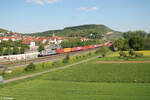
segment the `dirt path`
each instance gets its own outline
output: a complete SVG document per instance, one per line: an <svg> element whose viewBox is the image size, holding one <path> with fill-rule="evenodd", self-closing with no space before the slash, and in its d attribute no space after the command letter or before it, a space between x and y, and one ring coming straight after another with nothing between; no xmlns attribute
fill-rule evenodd
<svg viewBox="0 0 150 100"><path fill-rule="evenodd" d="M97 57L94 57L81 61L80 62L69 65L64 66L62 67L56 68L46 71L32 74L28 75L15 78L6 80L3 81L3 84L6 83L12 82L17 80L24 79L36 76L41 75L45 73L47 73L59 70L68 68L72 66L76 65L87 62L94 59L98 58L100 56L95 56Z"/></svg>
<svg viewBox="0 0 150 100"><path fill-rule="evenodd" d="M142 63L150 63L150 61L98 61L93 64L100 64L98 63L104 64L106 63L111 64L129 64Z"/></svg>

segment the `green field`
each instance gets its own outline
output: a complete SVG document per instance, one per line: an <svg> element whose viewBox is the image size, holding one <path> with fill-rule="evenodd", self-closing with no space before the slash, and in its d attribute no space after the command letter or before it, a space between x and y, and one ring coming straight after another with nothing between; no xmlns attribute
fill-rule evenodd
<svg viewBox="0 0 150 100"><path fill-rule="evenodd" d="M4 86L6 88L1 88L0 91L1 96L10 97L14 98L16 100L149 100L150 98L150 84L136 84L130 83L132 84L126 83L101 83L79 82L75 82L59 81L55 81L39 79L34 79L36 80L29 80L24 82L11 85L8 86L10 87Z"/></svg>
<svg viewBox="0 0 150 100"><path fill-rule="evenodd" d="M90 61L86 63L74 66L67 69L60 70L58 71L45 74L35 77L29 79L21 80L0 86L0 97L11 97L15 99L16 100L150 100L150 64L97 64L94 63L100 60L100 58L98 58L98 59Z"/></svg>
<svg viewBox="0 0 150 100"><path fill-rule="evenodd" d="M61 70L51 73L46 74L42 76L42 78L50 80L54 80L69 81L86 82L121 82L130 83L128 82L145 83L150 83L150 64L96 64L94 63L98 61L98 59L91 61L90 62L78 65L75 66L66 70Z"/></svg>

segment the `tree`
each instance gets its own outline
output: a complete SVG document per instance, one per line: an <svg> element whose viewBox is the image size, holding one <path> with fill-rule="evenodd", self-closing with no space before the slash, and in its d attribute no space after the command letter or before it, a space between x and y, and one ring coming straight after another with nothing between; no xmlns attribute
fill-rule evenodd
<svg viewBox="0 0 150 100"><path fill-rule="evenodd" d="M43 45L40 45L38 49L39 53L40 52L46 49L44 47Z"/></svg>
<svg viewBox="0 0 150 100"><path fill-rule="evenodd" d="M145 38L147 35L148 34L144 31L138 30L140 31L131 31L125 32L123 33L123 37L126 39L130 39L130 38L138 36L141 37Z"/></svg>
<svg viewBox="0 0 150 100"><path fill-rule="evenodd" d="M26 66L24 70L27 71L31 71L35 70L36 66L32 63L31 63L27 66Z"/></svg>
<svg viewBox="0 0 150 100"><path fill-rule="evenodd" d="M130 49L129 42L128 44L128 40L127 38L124 42L124 45L123 50L127 50L126 51Z"/></svg>
<svg viewBox="0 0 150 100"><path fill-rule="evenodd" d="M118 39L114 41L116 42L114 44L116 48L118 48L119 51L123 49L124 45L124 40L122 39Z"/></svg>
<svg viewBox="0 0 150 100"><path fill-rule="evenodd" d="M13 54L19 54L19 48L15 46L14 46L13 50Z"/></svg>
<svg viewBox="0 0 150 100"><path fill-rule="evenodd" d="M144 49L150 49L150 37L148 37L148 38L144 40Z"/></svg>
<svg viewBox="0 0 150 100"><path fill-rule="evenodd" d="M13 52L11 48L9 47L4 50L4 55L12 55Z"/></svg>
<svg viewBox="0 0 150 100"><path fill-rule="evenodd" d="M3 49L0 45L0 56L4 55L3 54Z"/></svg>
<svg viewBox="0 0 150 100"><path fill-rule="evenodd" d="M138 50L143 49L144 45L144 39L141 37L138 36L130 38L129 43L130 47L135 50Z"/></svg>
<svg viewBox="0 0 150 100"><path fill-rule="evenodd" d="M21 46L20 51L21 54L24 54L26 48L23 46Z"/></svg>

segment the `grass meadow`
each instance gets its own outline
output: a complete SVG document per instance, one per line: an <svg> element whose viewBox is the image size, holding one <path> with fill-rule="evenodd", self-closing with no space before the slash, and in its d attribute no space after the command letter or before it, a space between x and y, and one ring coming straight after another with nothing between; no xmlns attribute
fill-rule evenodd
<svg viewBox="0 0 150 100"><path fill-rule="evenodd" d="M97 58L97 59L90 61L86 63L73 66L67 69L60 70L55 72L44 74L40 76L34 77L27 79L21 80L6 84L0 86L0 97L10 97L15 99L13 100L150 100L150 65L149 63L141 64L104 64L94 63L100 60L102 58Z"/></svg>

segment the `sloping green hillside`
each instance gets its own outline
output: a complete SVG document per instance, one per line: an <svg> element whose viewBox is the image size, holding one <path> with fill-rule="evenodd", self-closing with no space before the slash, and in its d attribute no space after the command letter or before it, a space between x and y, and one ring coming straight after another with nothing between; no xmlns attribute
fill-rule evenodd
<svg viewBox="0 0 150 100"><path fill-rule="evenodd" d="M0 28L0 33L4 33L9 32L8 30Z"/></svg>
<svg viewBox="0 0 150 100"><path fill-rule="evenodd" d="M77 36L88 37L93 33L104 35L108 35L106 34L110 32L113 34L119 33L121 32L115 31L113 30L104 25L99 25L91 24L89 25L83 25L71 27L68 27L61 30L53 30L42 32L37 33L33 33L32 35L43 36L50 36L54 33L57 35L61 36L65 36L72 37Z"/></svg>

